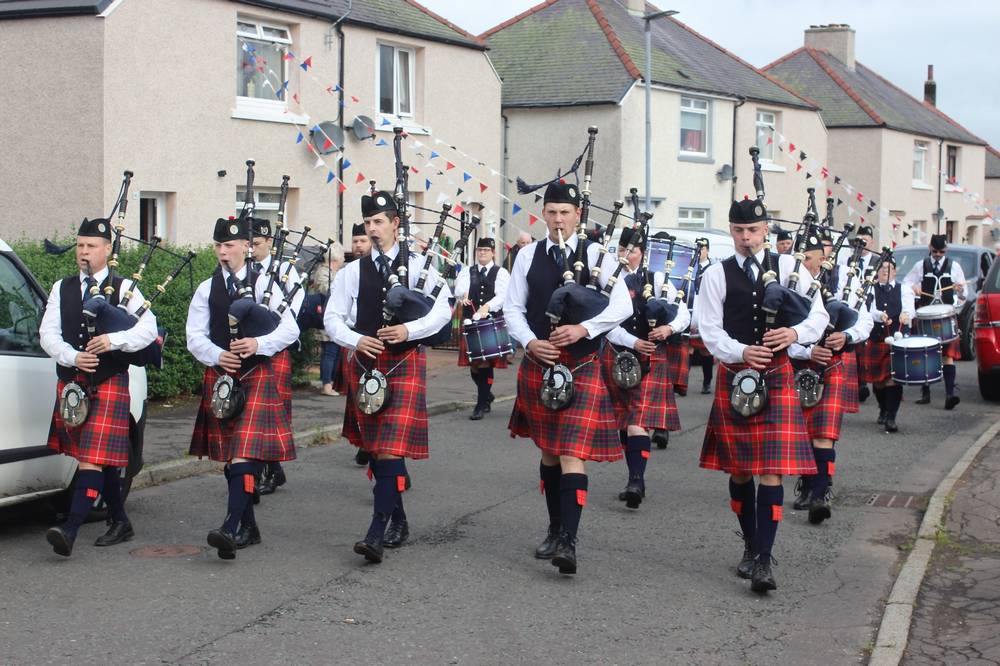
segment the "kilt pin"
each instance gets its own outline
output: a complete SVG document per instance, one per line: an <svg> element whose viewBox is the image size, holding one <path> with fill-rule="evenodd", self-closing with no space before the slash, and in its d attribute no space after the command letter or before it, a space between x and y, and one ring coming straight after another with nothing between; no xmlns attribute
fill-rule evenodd
<svg viewBox="0 0 1000 666"><path fill-rule="evenodd" d="M59 398L56 401L47 442L48 447L83 462L101 466L124 467L129 463L129 426L130 404L128 373L118 373L97 385L90 397L90 412L86 421L78 427L67 427L59 413ZM67 382L59 380L57 384L57 396L61 394ZM86 378L77 376L77 381L86 386Z"/></svg>
<svg viewBox="0 0 1000 666"><path fill-rule="evenodd" d="M669 347L675 345L658 344L655 351L649 358L649 371L643 376L639 385L631 389L622 389L612 380L612 371L617 350L613 345L606 343L601 354L603 376L614 410L618 430L625 430L630 424L649 430L654 429L676 431L680 430L680 422L670 374L672 370L668 352Z"/></svg>
<svg viewBox="0 0 1000 666"><path fill-rule="evenodd" d="M839 440L843 414L848 411L848 394L850 382L843 359L854 354L843 354L833 358L831 365L826 366L810 361L792 361L795 369L808 368L820 374L824 383L823 397L816 406L802 408L810 439L824 439ZM856 382L855 383L855 398L857 397Z"/></svg>
<svg viewBox="0 0 1000 666"><path fill-rule="evenodd" d="M225 463L235 457L268 462L292 460L296 457L291 428L278 389L274 373L268 360L264 360L240 380L246 391L246 402L243 410L236 418L221 420L215 417L211 409L212 388L217 378L223 374L217 367L207 367L204 374L203 393L188 454Z"/></svg>
<svg viewBox="0 0 1000 666"><path fill-rule="evenodd" d="M373 455L393 455L416 460L429 458L428 433L428 420L426 402L426 354L422 345L402 352L383 351L376 360L360 359L357 353L352 354L345 371L349 388L348 407L345 411L343 434L351 443ZM369 369L376 369L386 375L389 385L389 398L383 410L375 415L365 415L353 404L353 394L363 372L361 362Z"/></svg>
<svg viewBox="0 0 1000 666"><path fill-rule="evenodd" d="M716 389L699 463L702 468L720 470L735 475L788 474L817 474L811 442L797 393L794 388L793 369L786 352L776 354L764 372L769 396L763 412L750 417L744 417L733 410L730 404L731 383L736 373L748 367L746 364L720 365L717 376Z"/></svg>
<svg viewBox="0 0 1000 666"><path fill-rule="evenodd" d="M614 461L623 457L615 415L601 369L601 350L575 359L563 349L558 360L572 371L575 394L572 403L563 410L555 411L543 406L539 397L545 369L526 354L518 368L517 395L508 426L512 437L531 438L539 449L548 454L558 456L563 455L589 461Z"/></svg>

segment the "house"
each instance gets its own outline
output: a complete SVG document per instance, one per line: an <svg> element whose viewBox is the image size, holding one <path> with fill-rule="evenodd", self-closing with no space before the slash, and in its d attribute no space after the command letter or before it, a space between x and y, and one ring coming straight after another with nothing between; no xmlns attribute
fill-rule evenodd
<svg viewBox="0 0 1000 666"><path fill-rule="evenodd" d="M645 198L645 147L644 14L659 10L639 0L547 0L480 35L490 47L489 56L503 79L503 106L508 172L531 182L545 181L567 167L584 146L590 124L598 127L592 199L606 207L615 199L624 199L632 186ZM806 180L775 152L775 133L794 134L816 147L812 157L822 163L826 158L826 132L815 104L670 16L651 21L652 62L651 91L652 175L649 195L655 208L653 226L695 228L726 227L731 200L753 193L749 146L760 146L769 208L777 216L799 221L806 207Z"/></svg>
<svg viewBox="0 0 1000 666"><path fill-rule="evenodd" d="M930 67L922 102L855 59L855 31L845 24L811 26L805 33L805 45L763 68L765 72L817 103L829 133L829 171L846 179L866 202L875 202L884 213L869 216L877 227L876 240L880 245L917 243L926 244L930 233L946 233L952 242L982 243L984 210L974 194L984 192L986 143L936 107L936 84Z"/></svg>
<svg viewBox="0 0 1000 666"><path fill-rule="evenodd" d="M986 154L985 187L984 191L985 203L992 227L990 236L994 243L1000 242L1000 204L1000 151L989 145Z"/></svg>
<svg viewBox="0 0 1000 666"><path fill-rule="evenodd" d="M257 214L276 219L278 190L284 173L291 177L286 216L292 228L312 227L315 236L343 238L360 218L360 198L372 178L385 190L395 185L391 127L401 125L409 132L403 159L412 167L410 189L414 203L435 207L438 193L452 187L442 178L427 191L428 154L413 147L441 141L441 171L446 159L488 187L481 198L494 209L499 205L499 188L483 166L500 164L500 82L480 41L411 0L51 0L22 0L0 3L0 61L19 64L0 72L4 98L0 137L6 155L0 166L8 213L0 222L0 237L70 235L82 217L107 214L115 200L123 169L134 170L126 233L143 237L157 235L174 244L208 243L215 218L234 214L242 207L247 159L255 160ZM428 222L438 216L417 211L416 220Z"/></svg>

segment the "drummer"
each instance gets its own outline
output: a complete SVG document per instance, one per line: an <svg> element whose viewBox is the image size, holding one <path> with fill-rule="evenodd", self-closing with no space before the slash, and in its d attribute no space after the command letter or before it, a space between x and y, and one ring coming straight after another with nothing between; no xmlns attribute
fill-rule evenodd
<svg viewBox="0 0 1000 666"><path fill-rule="evenodd" d="M479 238L476 247L476 263L460 273L455 282L456 301L461 305L463 323L475 321L491 315L500 317L511 273L494 263L496 251L494 238ZM458 367L470 367L470 374L477 388L477 401L469 420L481 420L485 413L489 412L494 398L492 387L494 380L494 368L506 368L509 360L504 356L483 361L469 362L465 334L461 338L458 356Z"/></svg>
<svg viewBox="0 0 1000 666"><path fill-rule="evenodd" d="M874 324L868 343L864 346L858 375L862 382L871 382L879 407L878 423L882 425L887 433L898 432L896 418L902 397L902 386L894 382L891 375L890 345L885 340L909 326L914 316L914 293L909 289L904 289L896 280L896 261L891 256L881 265L872 294L868 296L870 309Z"/></svg>
<svg viewBox="0 0 1000 666"><path fill-rule="evenodd" d="M947 248L947 237L943 235L931 235L929 250L929 256L912 268L903 280L904 287L914 293L918 310L933 304L943 304L953 306L953 312L960 311L966 300L966 280L963 269L959 263L946 256ZM949 342L942 341L942 350L943 374L946 393L945 410L951 410L960 403L960 399L956 392L955 378L956 372L954 361L961 358L960 342L957 338ZM928 404L930 400L930 386L926 384L922 386L922 395L916 404Z"/></svg>

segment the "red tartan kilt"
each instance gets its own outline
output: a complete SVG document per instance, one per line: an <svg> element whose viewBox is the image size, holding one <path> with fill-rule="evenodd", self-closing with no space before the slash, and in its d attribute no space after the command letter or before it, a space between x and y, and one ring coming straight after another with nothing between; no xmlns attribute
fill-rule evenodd
<svg viewBox="0 0 1000 666"><path fill-rule="evenodd" d="M347 374L348 356L349 356L348 349L342 347L337 368L335 368L332 379L332 387L334 391L343 395L348 392L347 380L346 379Z"/></svg>
<svg viewBox="0 0 1000 666"><path fill-rule="evenodd" d="M704 355L711 355L708 351L705 345L700 336L696 337L693 336L688 339L688 344L691 350L700 352Z"/></svg>
<svg viewBox="0 0 1000 666"><path fill-rule="evenodd" d="M266 360L241 380L247 395L245 407L241 413L234 418L223 421L216 418L211 411L211 399L213 385L222 372L214 367L206 368L203 381L203 394L189 450L190 455L209 458L214 461L225 462L235 458L242 458L265 461L286 461L296 458L291 429L270 363Z"/></svg>
<svg viewBox="0 0 1000 666"><path fill-rule="evenodd" d="M459 334L459 343L458 360L457 365L460 367L469 367L470 364L467 353L466 335ZM479 363L483 368L487 365L492 368L505 369L510 365L509 357L505 356L492 359L488 361Z"/></svg>
<svg viewBox="0 0 1000 666"><path fill-rule="evenodd" d="M651 430L655 429L677 431L681 429L672 383L668 375L667 349L664 344L657 345L656 350L649 360L650 365L649 372L643 377L639 386L628 390L620 388L614 381L612 377L615 356L619 350L610 344L606 344L601 355L603 376L614 410L618 429L623 430L632 425Z"/></svg>
<svg viewBox="0 0 1000 666"><path fill-rule="evenodd" d="M573 372L575 395L569 407L559 411L550 410L540 402L540 391L544 369L527 355L522 360L518 371L517 395L508 426L512 436L531 438L542 451L551 455L565 456L594 461L611 461L620 459L623 455L613 408L608 393L608 389L602 378L600 352L573 360L566 351L562 351L559 361Z"/></svg>
<svg viewBox="0 0 1000 666"><path fill-rule="evenodd" d="M860 413L859 389L858 384L859 380L858 375L858 359L860 352L857 345L853 351L845 352L840 355L843 366L845 379L844 398L845 409L847 413Z"/></svg>
<svg viewBox="0 0 1000 666"><path fill-rule="evenodd" d="M883 384L891 380L891 370L890 345L880 340L870 339L858 349L859 380L864 383L870 383Z"/></svg>
<svg viewBox="0 0 1000 666"><path fill-rule="evenodd" d="M824 384L823 397L817 405L809 408L802 407L809 436L813 439L824 439L839 440L843 416L847 409L847 393L849 382L844 362L834 359L834 365L828 368L813 362L797 362L793 364L796 369L807 367L821 374ZM842 358L851 354L843 354Z"/></svg>
<svg viewBox="0 0 1000 666"><path fill-rule="evenodd" d="M130 447L129 430L130 400L128 374L120 372L97 386L90 398L90 412L86 421L79 427L67 428L59 412L59 397L67 382L59 380L57 384L57 395L47 443L48 447L82 462L103 466L123 467L128 465Z"/></svg>
<svg viewBox="0 0 1000 666"><path fill-rule="evenodd" d="M429 457L428 434L428 420L426 402L426 354L422 346L402 353L384 352L374 361L365 357L362 361L366 368L374 368L386 375L389 385L389 399L383 410L375 415L365 415L353 403L353 396L363 371L359 364L359 357L353 351L346 371L349 393L348 399L350 406L345 411L344 434L352 444L374 455L393 455L413 459L424 459Z"/></svg>
<svg viewBox="0 0 1000 666"><path fill-rule="evenodd" d="M946 358L950 358L954 360L961 360L962 356L961 355L960 340L957 339L942 345L942 359Z"/></svg>
<svg viewBox="0 0 1000 666"><path fill-rule="evenodd" d="M285 349L271 357L271 368L279 395L285 407L290 424L292 414L291 410L293 393L292 392L292 367L291 354L289 350Z"/></svg>
<svg viewBox="0 0 1000 666"><path fill-rule="evenodd" d="M685 342L678 343L666 343L667 376L669 380L676 389L682 392L686 392L688 387L688 378L690 366L690 356L688 344Z"/></svg>
<svg viewBox="0 0 1000 666"><path fill-rule="evenodd" d="M747 419L733 411L729 400L730 386L735 373L747 366L741 364L732 366L720 365L717 377L715 394L700 458L700 467L741 475L780 474L816 474L815 461L809 436L798 396L794 389L793 369L786 354L782 353L774 357L768 368L767 383L769 398L764 411Z"/></svg>

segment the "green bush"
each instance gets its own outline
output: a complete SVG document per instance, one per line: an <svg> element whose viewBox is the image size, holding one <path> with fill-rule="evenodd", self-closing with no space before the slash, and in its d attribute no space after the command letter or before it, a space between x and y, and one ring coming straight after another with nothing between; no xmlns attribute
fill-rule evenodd
<svg viewBox="0 0 1000 666"><path fill-rule="evenodd" d="M147 367L149 385L148 396L152 399L165 399L200 393L205 367L187 351L185 330L188 306L199 283L209 276L217 264L212 248L191 248L198 252L190 267L177 277L153 305L152 310L156 316L158 325L168 333L164 349L163 368ZM46 254L41 243L30 241L12 242L13 250L25 263L46 290L50 290L55 281L77 271L73 250L61 255ZM179 260L158 251L145 271L140 288L147 299L156 292L155 288L178 264ZM123 246L119 261L124 276L129 277L138 266L146 249L130 242L127 247ZM304 353L293 354L293 371L298 376L302 376L302 368L312 362L312 356ZM173 251L183 255L187 248L169 247ZM71 243L71 239L58 241L59 245Z"/></svg>

